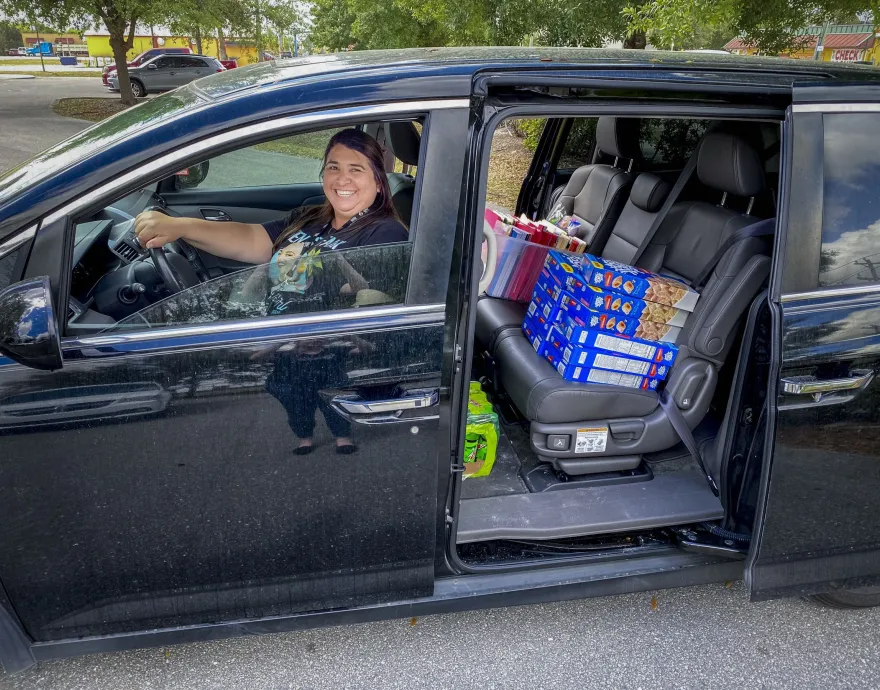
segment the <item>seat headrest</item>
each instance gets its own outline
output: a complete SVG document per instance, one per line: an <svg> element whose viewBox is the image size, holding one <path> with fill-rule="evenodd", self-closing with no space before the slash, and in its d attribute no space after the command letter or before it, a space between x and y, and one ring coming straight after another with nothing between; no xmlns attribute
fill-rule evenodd
<svg viewBox="0 0 880 690"><path fill-rule="evenodd" d="M658 212L670 191L670 185L655 174L649 173L640 173L634 183L630 195L630 201L638 208L644 211L652 213Z"/></svg>
<svg viewBox="0 0 880 690"><path fill-rule="evenodd" d="M386 138L389 147L396 157L407 165L418 166L418 162L420 146L420 136L411 120L402 122L385 122Z"/></svg>
<svg viewBox="0 0 880 690"><path fill-rule="evenodd" d="M741 197L754 197L764 190L764 178L763 167L758 153L742 138L733 134L722 132L713 132L706 135L701 142L697 163L697 176L702 183L714 189Z"/></svg>
<svg viewBox="0 0 880 690"><path fill-rule="evenodd" d="M622 118L607 116L597 118L596 137L597 146L603 153L619 158L632 159L641 158L641 152L639 138L639 120L635 118Z"/></svg>

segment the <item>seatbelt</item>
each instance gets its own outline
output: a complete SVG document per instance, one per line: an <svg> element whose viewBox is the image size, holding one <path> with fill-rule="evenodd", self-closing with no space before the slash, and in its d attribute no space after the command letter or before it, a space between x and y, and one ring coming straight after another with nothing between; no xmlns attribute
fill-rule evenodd
<svg viewBox="0 0 880 690"><path fill-rule="evenodd" d="M697 463L707 479L710 487L715 496L719 496L719 491L717 485L705 466L697 443L674 399L669 394L665 388L659 395L659 402L667 417L689 452Z"/></svg>
<svg viewBox="0 0 880 690"><path fill-rule="evenodd" d="M776 218L771 218L754 223L737 230L725 240L700 273L689 285L699 291L715 268L730 248L739 241L752 237L772 236L775 234Z"/></svg>
<svg viewBox="0 0 880 690"><path fill-rule="evenodd" d="M673 205L690 179L696 167L700 145L698 144L675 183L653 221L647 233L640 244L631 260L630 265L636 266L640 258L649 245Z"/></svg>

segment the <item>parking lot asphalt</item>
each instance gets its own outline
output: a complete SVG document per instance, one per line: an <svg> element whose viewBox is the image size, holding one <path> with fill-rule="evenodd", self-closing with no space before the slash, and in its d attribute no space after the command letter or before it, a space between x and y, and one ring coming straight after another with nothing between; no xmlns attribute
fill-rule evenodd
<svg viewBox="0 0 880 690"><path fill-rule="evenodd" d="M40 664L15 676L0 675L0 690L117 690L121 688L160 690L262 690L388 688L510 689L577 688L689 689L862 688L880 687L880 610L832 611L798 599L751 604L741 582L634 594L598 599L444 615L283 634L89 656ZM53 115L50 106L57 97L107 95L97 80L52 78L0 82L0 169L6 169L89 124Z"/></svg>
<svg viewBox="0 0 880 690"><path fill-rule="evenodd" d="M59 116L52 112L51 105L56 99L70 97L102 97L112 95L101 83L100 76L96 75L94 79L78 77L60 77L25 79L0 79L0 138L0 172L10 169L48 147L91 125L85 121Z"/></svg>
<svg viewBox="0 0 880 690"><path fill-rule="evenodd" d="M455 690L618 689L680 689L870 688L880 686L880 640L875 632L880 621L880 610L842 611L823 609L801 600L749 604L744 586L721 584L589 600L455 614L188 645L91 656L46 663L0 682L2 690L117 690L121 688L148 688L152 690L222 690L245 687L251 690L391 689L440 688Z"/></svg>

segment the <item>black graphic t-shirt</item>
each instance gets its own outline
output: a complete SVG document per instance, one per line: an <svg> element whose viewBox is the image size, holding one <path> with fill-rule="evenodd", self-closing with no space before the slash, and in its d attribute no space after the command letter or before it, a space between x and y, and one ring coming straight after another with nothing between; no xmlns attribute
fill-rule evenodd
<svg viewBox="0 0 880 690"><path fill-rule="evenodd" d="M404 226L392 217L381 217L372 222L364 222L371 210L361 212L338 229L333 229L330 223L305 226L287 238L272 257L268 266L270 285L268 300L268 315L276 315L291 312L315 311L347 307L341 291L346 283L352 284L351 272L356 270L342 256L325 256L329 252L363 246L407 242L408 234ZM297 209L286 217L262 224L273 243L294 223L303 209ZM371 283L371 276L355 273Z"/></svg>

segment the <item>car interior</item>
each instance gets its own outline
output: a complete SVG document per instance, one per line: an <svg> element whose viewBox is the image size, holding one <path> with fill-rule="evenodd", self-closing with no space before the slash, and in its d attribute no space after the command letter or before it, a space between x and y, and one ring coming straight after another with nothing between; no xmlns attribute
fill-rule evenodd
<svg viewBox="0 0 880 690"><path fill-rule="evenodd" d="M761 434L757 431L766 383L767 331L763 297L771 266L773 236L740 236L738 230L775 216L780 158L779 122L651 119L604 116L592 119L593 139L582 160L571 170L556 164L566 134L585 122L567 118L556 128L562 141L549 156L549 181L532 196L521 193L514 213L541 220L558 203L585 221L577 231L590 241L586 252L692 283L706 272L699 300L677 339L679 353L664 388L696 440L701 458L690 453L657 391L568 381L538 352L522 331L527 304L481 294L477 303L471 380L479 381L499 418L500 434L491 474L461 480L456 545L463 562L478 563L646 544L652 539L692 537L691 526L726 534L718 526L741 484L730 477L742 477ZM608 428L604 452L575 452L577 433L597 428ZM659 148L671 148L679 155L656 155ZM753 387L745 395L742 383L751 376ZM675 187L678 195L663 207Z"/></svg>
<svg viewBox="0 0 880 690"><path fill-rule="evenodd" d="M265 178L247 182L239 176L244 163L254 168L272 161L280 155L253 147L220 155L132 193L76 222L72 278L66 327L66 335L83 335L133 325L140 328L150 326L151 316L147 310L178 293L211 281L227 297L255 267L200 251L182 240L168 244L161 250L144 250L134 238L134 219L141 211L154 210L174 216L184 216L222 222L262 223L284 216L296 207L321 204L325 197L317 174L324 145L336 130L323 130L319 148L314 149L307 173L299 172L311 181L291 180L289 184L265 184ZM420 122L407 120L364 124L362 128L377 139L387 152L385 162L395 208L404 225L410 227L420 149ZM275 163L285 169L296 165L286 155ZM254 315L226 310L224 318ZM357 269L358 252L349 252L349 260Z"/></svg>

